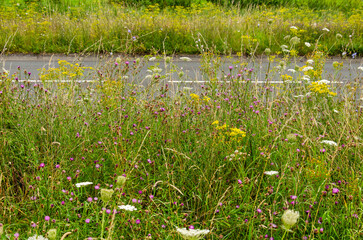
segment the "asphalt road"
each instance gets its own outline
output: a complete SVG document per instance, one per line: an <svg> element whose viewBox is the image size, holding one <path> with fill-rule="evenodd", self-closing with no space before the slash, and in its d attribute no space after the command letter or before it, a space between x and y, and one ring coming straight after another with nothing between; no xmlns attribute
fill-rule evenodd
<svg viewBox="0 0 363 240"><path fill-rule="evenodd" d="M78 58L75 56L65 56L55 55L53 56L11 55L9 56L0 56L0 70L5 69L12 73L16 72L19 65L23 71L31 72L30 80L39 80L39 69L59 66L57 62L59 59L81 64L81 66L93 67L94 69L98 69L107 61L113 58L109 56L105 57L99 57L93 56L82 58ZM362 79L363 72L357 68L363 65L363 59L348 59L344 60L340 58L327 59L324 69L323 79L334 81L345 81L352 80L358 76ZM178 80L178 72L183 71L185 74L184 80L197 81L204 81L201 70L200 56L189 56L192 61L186 61L180 60L180 56L173 56L173 62L176 66L176 71L168 78L171 80ZM237 67L237 61L241 61L248 62L247 69L253 68L255 79L263 81L266 79L266 74L268 67L268 61L265 56L257 58L253 61L245 59L235 58L222 58L223 63L220 68L221 71L218 77L228 74L230 66ZM138 75L141 80L148 74L147 70L150 66L157 65L163 71L159 74L165 73L165 63L163 59L158 59L155 61L148 61L146 58L144 66ZM300 58L295 62L288 64L283 72L284 74L293 75L288 69L294 68L295 64L301 67L305 65L307 59ZM342 70L337 74L332 65L333 61L344 62ZM96 71L86 72L85 78L90 80L95 79ZM269 75L270 80L279 80L277 74L274 75ZM276 61L269 67L272 69L280 64ZM132 66L132 61L137 57L129 57L130 66ZM118 56L112 56L114 59Z"/></svg>

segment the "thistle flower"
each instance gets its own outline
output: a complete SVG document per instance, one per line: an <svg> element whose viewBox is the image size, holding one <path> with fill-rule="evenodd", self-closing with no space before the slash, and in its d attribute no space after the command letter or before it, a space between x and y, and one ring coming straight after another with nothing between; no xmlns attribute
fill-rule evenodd
<svg viewBox="0 0 363 240"><path fill-rule="evenodd" d="M117 207L120 209L122 209L128 211L136 211L137 209L137 208L131 205L122 205Z"/></svg>
<svg viewBox="0 0 363 240"><path fill-rule="evenodd" d="M297 223L299 216L299 212L297 211L290 210L286 210L282 216L283 228L287 231L291 231L290 229Z"/></svg>
<svg viewBox="0 0 363 240"><path fill-rule="evenodd" d="M94 183L92 182L80 182L82 183L77 183L74 185L78 188L81 188L79 187L90 185Z"/></svg>
<svg viewBox="0 0 363 240"><path fill-rule="evenodd" d="M337 143L333 141L329 140L322 140L321 143L330 145L335 146L337 146Z"/></svg>
<svg viewBox="0 0 363 240"><path fill-rule="evenodd" d="M105 203L111 200L112 196L114 192L114 190L112 189L101 189L101 198L104 203Z"/></svg>
<svg viewBox="0 0 363 240"><path fill-rule="evenodd" d="M57 230L53 228L53 229L48 230L47 235L49 239L50 240L56 240L57 232Z"/></svg>
<svg viewBox="0 0 363 240"><path fill-rule="evenodd" d="M202 238L211 231L207 230L205 230L193 229L189 228L189 230L185 228L180 228L176 227L178 233L179 232L182 236L184 239L193 240L197 240Z"/></svg>
<svg viewBox="0 0 363 240"><path fill-rule="evenodd" d="M126 182L127 178L121 175L122 176L118 176L117 179L116 187L117 186L118 187L122 187Z"/></svg>

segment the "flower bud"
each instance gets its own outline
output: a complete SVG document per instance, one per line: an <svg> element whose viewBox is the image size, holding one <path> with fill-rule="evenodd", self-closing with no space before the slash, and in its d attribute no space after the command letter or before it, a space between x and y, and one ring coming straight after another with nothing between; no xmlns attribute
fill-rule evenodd
<svg viewBox="0 0 363 240"><path fill-rule="evenodd" d="M112 189L101 189L101 198L104 203L106 203L111 200L112 196L114 192L114 190Z"/></svg>
<svg viewBox="0 0 363 240"><path fill-rule="evenodd" d="M49 240L55 240L57 235L57 230L55 229L51 229L47 232L47 236Z"/></svg>

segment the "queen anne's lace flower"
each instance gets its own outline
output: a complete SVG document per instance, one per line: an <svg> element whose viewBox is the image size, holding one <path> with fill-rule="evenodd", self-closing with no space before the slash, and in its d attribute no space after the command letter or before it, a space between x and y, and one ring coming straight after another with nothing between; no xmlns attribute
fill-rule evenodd
<svg viewBox="0 0 363 240"><path fill-rule="evenodd" d="M189 230L185 228L180 228L176 227L177 231L181 234L184 239L193 240L197 240L202 238L211 231L207 230L191 229L189 229Z"/></svg>
<svg viewBox="0 0 363 240"><path fill-rule="evenodd" d="M94 183L92 182L80 182L82 183L77 183L74 185L78 188L81 188L79 187L90 185Z"/></svg>
<svg viewBox="0 0 363 240"><path fill-rule="evenodd" d="M180 60L185 61L189 61L187 62L192 61L192 59L188 57L180 57Z"/></svg>
<svg viewBox="0 0 363 240"><path fill-rule="evenodd" d="M288 231L292 231L290 229L297 223L299 216L300 216L298 211L288 210L286 210L282 216L283 228Z"/></svg>
<svg viewBox="0 0 363 240"><path fill-rule="evenodd" d="M41 235L35 235L33 236L28 238L28 240L48 240L48 238L46 238Z"/></svg>
<svg viewBox="0 0 363 240"><path fill-rule="evenodd" d="M337 143L333 141L329 140L322 140L321 143L330 145L335 146L337 146Z"/></svg>
<svg viewBox="0 0 363 240"><path fill-rule="evenodd" d="M278 171L265 171L264 174L268 175L272 176L270 175L274 175L278 174Z"/></svg>
<svg viewBox="0 0 363 240"><path fill-rule="evenodd" d="M137 208L131 205L122 205L117 207L120 209L121 209L129 211L136 211L137 209Z"/></svg>

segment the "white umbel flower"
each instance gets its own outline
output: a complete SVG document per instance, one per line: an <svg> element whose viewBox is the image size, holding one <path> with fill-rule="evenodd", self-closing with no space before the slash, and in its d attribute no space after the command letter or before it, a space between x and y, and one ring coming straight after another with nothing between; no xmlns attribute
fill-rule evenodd
<svg viewBox="0 0 363 240"><path fill-rule="evenodd" d="M290 229L296 224L300 215L298 211L288 210L286 210L282 216L283 228L288 231L292 231Z"/></svg>
<svg viewBox="0 0 363 240"><path fill-rule="evenodd" d="M296 70L294 69L288 69L287 71L294 73L296 73Z"/></svg>
<svg viewBox="0 0 363 240"><path fill-rule="evenodd" d="M336 109L332 110L336 113L338 113L340 112L336 110Z"/></svg>
<svg viewBox="0 0 363 240"><path fill-rule="evenodd" d="M156 57L153 57L149 58L149 61L155 61L156 59Z"/></svg>
<svg viewBox="0 0 363 240"><path fill-rule="evenodd" d="M321 29L324 31L329 32L331 31L329 29L325 27L326 28Z"/></svg>
<svg viewBox="0 0 363 240"><path fill-rule="evenodd" d="M176 227L177 231L181 234L184 239L193 240L197 240L202 238L211 231L207 230L191 229L189 229L189 230L185 228L180 228Z"/></svg>
<svg viewBox="0 0 363 240"><path fill-rule="evenodd" d="M308 67L305 67L301 70L304 72L315 69L311 66L306 66Z"/></svg>
<svg viewBox="0 0 363 240"><path fill-rule="evenodd" d="M94 183L92 182L80 182L82 183L77 183L74 185L78 188L82 187L83 186L91 185Z"/></svg>
<svg viewBox="0 0 363 240"><path fill-rule="evenodd" d="M363 71L363 66L359 66L361 67L358 67L358 71L359 70Z"/></svg>
<svg viewBox="0 0 363 240"><path fill-rule="evenodd" d="M319 84L328 84L331 82L328 80L323 79L316 82Z"/></svg>
<svg viewBox="0 0 363 240"><path fill-rule="evenodd" d="M122 205L117 207L120 209L122 209L128 211L136 211L137 209L137 208L131 205Z"/></svg>
<svg viewBox="0 0 363 240"><path fill-rule="evenodd" d="M305 42L305 44L307 47L311 47L311 44L309 42Z"/></svg>
<svg viewBox="0 0 363 240"><path fill-rule="evenodd" d="M299 29L295 26L291 26L290 29L294 29L296 30Z"/></svg>
<svg viewBox="0 0 363 240"><path fill-rule="evenodd" d="M333 146L338 146L336 142L329 140L322 140L321 143Z"/></svg>
<svg viewBox="0 0 363 240"><path fill-rule="evenodd" d="M193 60L192 59L188 57L180 57L180 60L189 62Z"/></svg>
<svg viewBox="0 0 363 240"><path fill-rule="evenodd" d="M314 60L310 59L308 59L307 62L309 64L313 64L314 62Z"/></svg>
<svg viewBox="0 0 363 240"><path fill-rule="evenodd" d="M269 176L274 175L278 174L278 171L265 171L264 174L267 175L271 175Z"/></svg>
<svg viewBox="0 0 363 240"><path fill-rule="evenodd" d="M35 235L33 236L28 238L28 240L48 240L48 238L46 238L41 235Z"/></svg>

